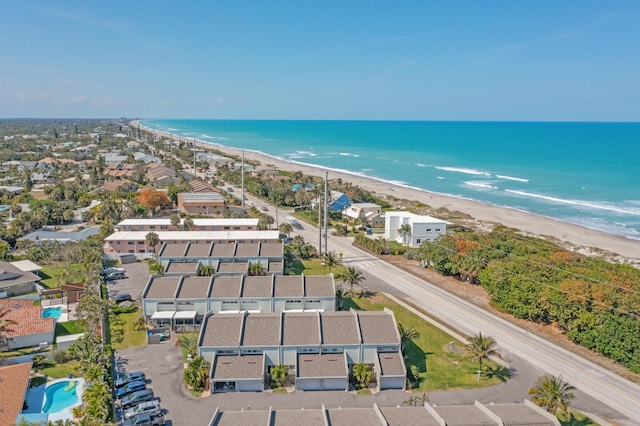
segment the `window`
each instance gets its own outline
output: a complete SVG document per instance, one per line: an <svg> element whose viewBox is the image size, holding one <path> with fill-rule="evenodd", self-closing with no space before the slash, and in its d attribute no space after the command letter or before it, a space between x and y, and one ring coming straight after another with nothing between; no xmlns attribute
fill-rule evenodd
<svg viewBox="0 0 640 426"><path fill-rule="evenodd" d="M343 348L339 347L331 347L329 348L322 348L322 353L341 353L343 352Z"/></svg>
<svg viewBox="0 0 640 426"><path fill-rule="evenodd" d="M157 302L158 304L159 305L163 305L167 306L169 305L173 305L173 301L161 301Z"/></svg>
<svg viewBox="0 0 640 426"><path fill-rule="evenodd" d="M178 305L185 306L193 306L194 304L194 302L192 301L178 301Z"/></svg>
<svg viewBox="0 0 640 426"><path fill-rule="evenodd" d="M437 227L436 232L440 232L441 230L442 229L438 228Z"/></svg>
<svg viewBox="0 0 640 426"><path fill-rule="evenodd" d="M240 230L242 229L238 226L236 226L235 225L234 230Z"/></svg>
<svg viewBox="0 0 640 426"><path fill-rule="evenodd" d="M155 230L156 228L156 226L154 225L150 225L150 230Z"/></svg>
<svg viewBox="0 0 640 426"><path fill-rule="evenodd" d="M416 243L419 244L421 243L421 239L416 239Z"/></svg>
<svg viewBox="0 0 640 426"><path fill-rule="evenodd" d="M223 349L217 351L217 354L222 355L235 355L237 354L237 350L229 349Z"/></svg>
<svg viewBox="0 0 640 426"><path fill-rule="evenodd" d="M431 228L427 228L426 230L427 232L431 232L432 231Z"/></svg>
<svg viewBox="0 0 640 426"><path fill-rule="evenodd" d="M262 350L258 349L243 349L242 352L242 354L262 354Z"/></svg>
<svg viewBox="0 0 640 426"><path fill-rule="evenodd" d="M318 349L316 348L299 348L298 352L301 353L318 353Z"/></svg>
<svg viewBox="0 0 640 426"><path fill-rule="evenodd" d="M132 241L128 241L127 244L129 245L133 245L136 243Z"/></svg>
<svg viewBox="0 0 640 426"><path fill-rule="evenodd" d="M292 299L290 300L286 300L285 303L288 304L298 304L302 303L302 300L298 299Z"/></svg>
<svg viewBox="0 0 640 426"><path fill-rule="evenodd" d="M230 227L229 226L225 226L224 225L223 230L230 230Z"/></svg>
<svg viewBox="0 0 640 426"><path fill-rule="evenodd" d="M238 302L234 300L224 300L223 299L222 304L225 305L237 304Z"/></svg>

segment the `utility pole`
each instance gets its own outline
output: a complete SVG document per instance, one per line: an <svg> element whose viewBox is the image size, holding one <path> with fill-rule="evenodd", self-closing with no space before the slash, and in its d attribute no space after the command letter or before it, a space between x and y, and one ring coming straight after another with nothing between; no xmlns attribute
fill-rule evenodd
<svg viewBox="0 0 640 426"><path fill-rule="evenodd" d="M318 210L318 221L319 239L319 243L318 247L319 251L319 256L322 257L322 224L321 226L322 211L321 204L322 200L322 196L321 192L318 191L318 197L316 205Z"/></svg>
<svg viewBox="0 0 640 426"><path fill-rule="evenodd" d="M325 189L324 212L324 241L325 253L328 253L328 197L328 171L325 171Z"/></svg>
<svg viewBox="0 0 640 426"><path fill-rule="evenodd" d="M245 171L244 166L244 149L242 149L242 164L241 175L242 173L241 180L241 184L242 188L241 193L242 202L241 204L243 208L245 205L245 201L244 182L244 175Z"/></svg>
<svg viewBox="0 0 640 426"><path fill-rule="evenodd" d="M193 149L194 157L193 161L194 161L193 167L194 177L197 177L196 160L196 142L194 137L193 140Z"/></svg>

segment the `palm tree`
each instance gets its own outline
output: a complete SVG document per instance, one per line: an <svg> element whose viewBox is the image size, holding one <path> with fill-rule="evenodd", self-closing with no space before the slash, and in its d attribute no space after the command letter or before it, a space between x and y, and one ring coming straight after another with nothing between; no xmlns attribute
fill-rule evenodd
<svg viewBox="0 0 640 426"><path fill-rule="evenodd" d="M185 349L192 357L195 356L198 350L198 345L199 335L196 333L187 333L182 335L181 335L179 339L181 347Z"/></svg>
<svg viewBox="0 0 640 426"><path fill-rule="evenodd" d="M562 376L545 375L538 378L534 387L530 388L528 392L532 397L532 402L545 409L554 416L559 409L569 417L569 410L570 400L575 399L575 395L572 391L576 388L570 385L562 380Z"/></svg>
<svg viewBox="0 0 640 426"><path fill-rule="evenodd" d="M148 265L149 273L152 275L164 275L164 268L160 261L156 259L151 259L148 261Z"/></svg>
<svg viewBox="0 0 640 426"><path fill-rule="evenodd" d="M480 332L470 339L470 343L466 345L466 350L467 354L464 358L469 358L475 361L479 361L479 370L482 371L483 364L483 360L488 359L492 355L496 353L495 347L497 343L491 336L483 336L481 332Z"/></svg>
<svg viewBox="0 0 640 426"><path fill-rule="evenodd" d="M18 325L15 321L6 317L11 311L11 309L7 307L5 308L0 308L0 346L5 346L8 342L8 335L14 331L13 326Z"/></svg>
<svg viewBox="0 0 640 426"><path fill-rule="evenodd" d="M248 269L249 275L256 276L260 276L265 275L265 269L263 265L259 262L254 262L256 263L250 263Z"/></svg>
<svg viewBox="0 0 640 426"><path fill-rule="evenodd" d="M363 389L368 387L372 372L370 368L367 364L362 363L358 363L353 366L353 376L357 382L357 389Z"/></svg>
<svg viewBox="0 0 640 426"><path fill-rule="evenodd" d="M198 275L203 276L210 276L214 274L215 272L215 267L212 265L205 265L201 266L198 272Z"/></svg>
<svg viewBox="0 0 640 426"><path fill-rule="evenodd" d="M429 397L428 397L426 392L423 392L422 395L413 395L408 399L402 402L402 405L409 406L423 406L428 403L430 402Z"/></svg>
<svg viewBox="0 0 640 426"><path fill-rule="evenodd" d="M208 362L204 360L204 358L200 356L196 356L191 362L187 368L184 372L184 379L185 383L191 387L196 390L200 390L203 388L204 382L207 378L209 373L209 368L210 366Z"/></svg>
<svg viewBox="0 0 640 426"><path fill-rule="evenodd" d="M174 213L170 215L170 221L173 226L178 227L181 221L180 215L176 213Z"/></svg>
<svg viewBox="0 0 640 426"><path fill-rule="evenodd" d="M406 345L411 341L420 337L420 333L416 330L414 326L409 326L411 327L406 328L400 323L398 323L398 331L400 336L401 346L401 350L404 355L405 353Z"/></svg>
<svg viewBox="0 0 640 426"><path fill-rule="evenodd" d="M293 228L291 224L287 222L284 222L279 225L280 234L281 233L287 235L287 237L290 237L290 235L293 230Z"/></svg>
<svg viewBox="0 0 640 426"><path fill-rule="evenodd" d="M329 273L331 273L332 268L337 266L341 264L342 260L336 256L335 252L334 251L331 251L324 253L322 258L323 262L329 269Z"/></svg>
<svg viewBox="0 0 640 426"><path fill-rule="evenodd" d="M398 230L399 235L402 237L403 244L407 245L407 237L411 236L412 229L410 224L402 224Z"/></svg>
<svg viewBox="0 0 640 426"><path fill-rule="evenodd" d="M155 256L156 251L156 247L160 242L160 240L158 234L154 232L150 232L146 234L145 241L147 246L151 248Z"/></svg>
<svg viewBox="0 0 640 426"><path fill-rule="evenodd" d="M195 225L193 219L189 217L188 217L184 219L183 223L183 227L185 231L190 231L195 229Z"/></svg>
<svg viewBox="0 0 640 426"><path fill-rule="evenodd" d="M276 365L271 368L270 373L271 378L274 384L278 388L285 387L288 370L288 367L285 365Z"/></svg>
<svg viewBox="0 0 640 426"><path fill-rule="evenodd" d="M353 289L355 285L361 286L363 281L366 279L362 273L359 268L352 266L348 266L344 271L336 275L337 279L348 284L352 295L354 291Z"/></svg>

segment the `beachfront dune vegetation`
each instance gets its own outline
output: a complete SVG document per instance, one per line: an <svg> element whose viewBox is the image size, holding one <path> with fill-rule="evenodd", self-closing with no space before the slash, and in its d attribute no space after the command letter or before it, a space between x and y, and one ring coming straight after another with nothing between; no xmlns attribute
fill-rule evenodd
<svg viewBox="0 0 640 426"><path fill-rule="evenodd" d="M525 237L516 231L498 226L490 233L455 232L434 242L424 242L418 251L410 253L442 275L453 276L462 281L480 285L487 290L493 306L518 318L553 326L565 333L570 340L606 356L636 373L640 373L640 271L632 266L611 263L605 260L570 252L551 242L531 237Z"/></svg>

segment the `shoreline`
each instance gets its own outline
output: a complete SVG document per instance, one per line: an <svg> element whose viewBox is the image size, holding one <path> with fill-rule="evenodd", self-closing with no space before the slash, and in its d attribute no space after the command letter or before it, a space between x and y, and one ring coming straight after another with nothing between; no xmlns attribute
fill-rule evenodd
<svg viewBox="0 0 640 426"><path fill-rule="evenodd" d="M569 245L572 250L582 254L601 256L618 262L640 266L640 241L634 240L621 236L591 229L578 225L531 213L478 201L441 194L361 175L347 171L338 171L304 163L286 161L280 158L252 150L244 150L244 160L260 162L263 166L271 165L278 169L291 172L300 171L308 175L323 178L325 171L329 171L331 180L339 178L381 196L420 202L434 209L444 208L451 211L457 211L470 215L479 227L484 228L498 224L517 229L526 234L552 240L564 246ZM239 157L242 153L241 149L229 147L216 143L208 143L195 139L196 146L205 149L214 149ZM170 138L171 133L156 130L140 125L138 119L130 122L130 126L137 126L159 136ZM173 140L193 143L193 139L173 135Z"/></svg>

